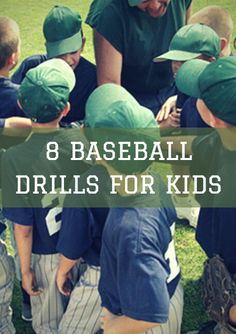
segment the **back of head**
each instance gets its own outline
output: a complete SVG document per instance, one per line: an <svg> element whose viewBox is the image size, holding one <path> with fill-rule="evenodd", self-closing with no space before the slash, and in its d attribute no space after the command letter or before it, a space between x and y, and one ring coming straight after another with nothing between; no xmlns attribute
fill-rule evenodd
<svg viewBox="0 0 236 334"><path fill-rule="evenodd" d="M212 113L214 115L228 124L232 126L236 126L236 57L229 56L221 58L211 63L209 63L199 59L191 60L182 65L177 74L176 79L176 84L179 90L187 95L202 99L208 108Z"/></svg>
<svg viewBox="0 0 236 334"><path fill-rule="evenodd" d="M119 142L123 141L126 142L144 141L146 143L148 152L152 148L154 140L158 140L159 136L159 131L153 114L149 109L142 107L126 89L118 85L107 83L95 89L88 99L86 106L85 126L92 128L99 128L103 130L91 130L87 131L91 139L95 139L99 143L100 151L103 151L103 146L106 142L111 141L118 147ZM119 172L123 174L143 173L151 163L148 159L140 161L134 161L135 152L131 145L130 155L132 159L128 160L119 160L116 158L108 163Z"/></svg>
<svg viewBox="0 0 236 334"><path fill-rule="evenodd" d="M64 60L58 59L53 59L44 62L38 66L28 71L19 89L19 96L18 94L19 101L26 116L36 123L49 123L57 119L65 108L69 99L69 95L75 84L75 76L73 71L69 65Z"/></svg>
<svg viewBox="0 0 236 334"><path fill-rule="evenodd" d="M2 16L0 16L0 69L2 69L6 64L7 60L13 53L17 52L19 45L20 37L19 28L16 22L8 17Z"/></svg>
<svg viewBox="0 0 236 334"><path fill-rule="evenodd" d="M188 22L189 24L202 23L210 27L217 33L220 38L226 38L229 43L230 39L230 38L233 32L233 21L231 16L230 13L223 8L219 6L207 6L195 13L191 16Z"/></svg>
<svg viewBox="0 0 236 334"><path fill-rule="evenodd" d="M45 44L46 46L48 57L51 58L70 53L78 51L82 46L82 33L81 26L82 22L80 14L74 11L67 7L63 6L54 6L50 11L44 21L43 27L43 31L46 42Z"/></svg>

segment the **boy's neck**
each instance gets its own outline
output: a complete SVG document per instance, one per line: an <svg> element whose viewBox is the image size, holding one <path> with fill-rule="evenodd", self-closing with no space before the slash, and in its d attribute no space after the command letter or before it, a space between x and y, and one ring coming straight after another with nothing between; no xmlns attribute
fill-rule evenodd
<svg viewBox="0 0 236 334"><path fill-rule="evenodd" d="M10 76L10 69L6 67L2 67L4 68L0 69L0 77L4 77L9 78Z"/></svg>
<svg viewBox="0 0 236 334"><path fill-rule="evenodd" d="M56 122L44 123L32 123L32 129L35 131L40 130L38 131L42 130L42 129L46 131L48 129L50 132L53 129L59 129L60 127L58 121L54 121Z"/></svg>

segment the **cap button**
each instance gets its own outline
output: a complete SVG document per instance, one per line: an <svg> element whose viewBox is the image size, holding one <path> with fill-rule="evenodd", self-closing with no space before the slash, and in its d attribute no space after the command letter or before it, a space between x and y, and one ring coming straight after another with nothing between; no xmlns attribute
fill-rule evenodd
<svg viewBox="0 0 236 334"><path fill-rule="evenodd" d="M38 80L37 83L38 86L42 86L43 84L44 83L40 80Z"/></svg>

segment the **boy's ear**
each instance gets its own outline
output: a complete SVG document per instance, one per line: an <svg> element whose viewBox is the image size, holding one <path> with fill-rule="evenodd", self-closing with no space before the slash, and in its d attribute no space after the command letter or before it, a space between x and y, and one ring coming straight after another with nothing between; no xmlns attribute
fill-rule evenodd
<svg viewBox="0 0 236 334"><path fill-rule="evenodd" d="M228 124L226 123L222 120L215 116L211 113L211 118L210 123L211 123L210 125L215 128L228 128Z"/></svg>
<svg viewBox="0 0 236 334"><path fill-rule="evenodd" d="M12 67L10 68L14 68L17 64L19 59L19 56L17 52L14 53L10 56L9 57L7 60L7 66Z"/></svg>
<svg viewBox="0 0 236 334"><path fill-rule="evenodd" d="M62 117L65 117L68 113L69 112L71 107L69 102L67 102L67 104L61 114Z"/></svg>
<svg viewBox="0 0 236 334"><path fill-rule="evenodd" d="M228 43L227 39L225 38L221 38L221 51L224 50Z"/></svg>

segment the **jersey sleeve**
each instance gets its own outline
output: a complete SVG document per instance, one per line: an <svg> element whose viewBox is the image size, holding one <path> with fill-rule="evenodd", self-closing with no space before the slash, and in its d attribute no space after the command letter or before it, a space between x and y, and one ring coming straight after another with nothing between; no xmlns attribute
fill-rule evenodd
<svg viewBox="0 0 236 334"><path fill-rule="evenodd" d="M192 3L192 0L185 0L187 10L191 5Z"/></svg>
<svg viewBox="0 0 236 334"><path fill-rule="evenodd" d="M14 223L21 225L28 226L34 225L33 224L33 220L34 222L33 215L33 209L31 208L4 208L3 211L3 213L6 218Z"/></svg>
<svg viewBox="0 0 236 334"><path fill-rule="evenodd" d="M5 118L0 118L0 128L4 128L5 124Z"/></svg>
<svg viewBox="0 0 236 334"><path fill-rule="evenodd" d="M141 320L151 322L163 323L167 321L169 310L169 296L167 286L167 281L168 273L166 267L165 260L160 249L157 245L157 241L154 234L149 233L149 236L140 241L138 249L134 253L132 248L132 243L126 243L123 235L119 247L120 253L118 259L117 270L118 288L121 304L122 313L127 316L137 320Z"/></svg>
<svg viewBox="0 0 236 334"><path fill-rule="evenodd" d="M66 257L72 260L79 259L90 247L93 241L93 233L94 221L91 213L89 209L83 208L64 208L62 214L62 223L58 242L57 246L57 250Z"/></svg>
<svg viewBox="0 0 236 334"><path fill-rule="evenodd" d="M122 20L122 15L118 10L113 4L109 4L109 5L105 7L97 17L95 21L94 19L91 26L98 32L117 50L121 53L123 53L124 47L124 37L125 39L124 32L125 28L124 25L125 23L123 18Z"/></svg>
<svg viewBox="0 0 236 334"><path fill-rule="evenodd" d="M27 58L23 61L19 67L12 76L11 78L12 82L20 85L25 76L28 71L29 70L39 65L39 64L47 59L46 55L34 55L36 56L31 56Z"/></svg>

